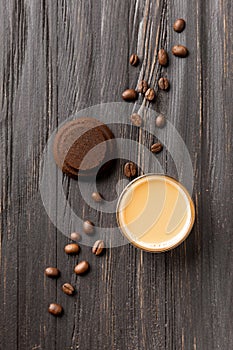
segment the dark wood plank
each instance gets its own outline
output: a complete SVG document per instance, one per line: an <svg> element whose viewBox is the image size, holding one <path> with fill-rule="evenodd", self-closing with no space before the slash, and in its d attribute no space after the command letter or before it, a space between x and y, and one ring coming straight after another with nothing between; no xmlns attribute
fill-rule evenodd
<svg viewBox="0 0 233 350"><path fill-rule="evenodd" d="M56 287L51 281L45 280L43 272L44 266L56 263L56 249L53 249L56 231L45 214L38 190L40 156L50 131L55 127L57 118L56 101L53 97L56 91L56 74L52 73L56 66L56 61L51 58L56 56L56 32L56 23L52 20L56 13L56 6L43 1L15 1L7 3L1 3L2 42L3 62L1 66L1 75L3 84L1 90L1 98L2 114L1 112L3 157L1 197L3 219L2 224L3 235L2 246L2 271L1 276L5 278L2 290L2 298L1 348L10 349L20 349L55 348L56 340L56 321L47 315L46 311L48 303L56 298Z"/></svg>
<svg viewBox="0 0 233 350"><path fill-rule="evenodd" d="M1 307L1 330L0 349L94 349L188 349L232 349L233 339L230 335L232 315L232 257L233 245L231 237L232 221L232 178L233 170L231 142L233 129L231 88L232 78L232 47L231 38L233 34L232 7L230 0L208 2L179 0L147 1L77 1L14 0L0 3L0 52L1 150L1 243L0 247L1 285L0 293ZM128 87L135 87L141 78L146 78L158 93L156 102L148 106L166 115L181 135L190 153L194 171L194 198L197 209L197 220L192 233L186 242L173 251L163 254L148 254L135 249L131 245L107 250L106 254L97 260L88 247L83 246L79 259L88 259L92 267L90 273L82 278L76 278L72 272L77 259L65 256L63 249L69 240L57 230L49 220L39 194L39 165L43 150L49 137L58 124L80 109L100 103L121 101L121 92ZM77 211L106 227L115 220L112 216L96 213L87 206L79 196L74 182L65 180L64 184L69 200ZM186 44L191 54L183 61L169 54L170 66L161 70L156 59L158 48L165 47L169 52L175 43ZM124 126L113 130L122 137L132 137L147 146L154 140L150 135L137 132ZM113 188L122 175L123 159L114 174L99 186L105 191L114 193ZM163 152L159 159L167 175L178 176L170 152ZM64 306L65 314L57 320L47 313L47 305L55 300ZM57 265L62 271L61 277L57 282L46 279L43 272L47 265ZM72 299L61 293L60 285L68 280L76 285L78 293ZM158 92L156 81L160 75L167 75L172 84L169 93ZM181 35L172 31L172 23L178 16L187 19L187 27ZM132 52L139 53L141 64L136 68L129 67L128 59ZM131 152L137 152L142 168L146 162L139 147ZM168 132L171 147L178 147L174 135Z"/></svg>

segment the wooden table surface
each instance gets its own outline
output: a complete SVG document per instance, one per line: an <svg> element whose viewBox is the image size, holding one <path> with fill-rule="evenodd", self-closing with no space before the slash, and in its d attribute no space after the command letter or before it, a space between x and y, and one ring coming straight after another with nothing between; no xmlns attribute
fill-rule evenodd
<svg viewBox="0 0 233 350"><path fill-rule="evenodd" d="M99 349L126 350L174 349L181 350L233 350L232 266L233 262L232 215L233 162L231 145L233 132L232 66L233 7L232 0L124 0L50 0L1 0L0 5L0 34L1 176L0 196L1 200L1 280L0 297L1 303L0 350L70 349L91 350ZM197 212L197 219L191 235L181 246L170 252L159 254L144 253L130 245L107 250L104 256L97 259L90 251L89 247L82 246L81 257L89 260L93 270L84 278L77 278L71 273L76 259L68 257L63 252L64 246L69 241L51 222L44 208L39 191L39 166L43 150L50 135L61 122L77 111L99 103L121 101L121 93L128 87L135 88L139 79L144 78L157 89L157 79L162 74L169 78L172 87L168 93L158 92L156 102L147 106L166 115L181 135L189 151L194 171L194 187L193 196ZM164 150L159 159L167 174L176 176L174 165L168 151ZM190 52L188 59L172 58L171 47L177 43L185 44ZM48 302L60 302L66 310L62 318L57 319L47 313ZM168 50L170 59L168 68L162 70L155 59L161 46ZM44 277L44 268L55 264L63 273L57 282ZM77 295L70 299L60 291L60 284L69 280L76 285ZM121 162L113 177L104 182L105 192L111 192L115 181L122 178ZM95 221L101 217L78 199L78 210ZM186 18L187 26L182 34L175 33L172 28L174 20L180 17ZM142 63L136 68L131 67L127 61L131 52L138 52ZM103 228L111 222L112 217L101 215ZM119 132L122 138L126 135L125 125ZM132 136L137 140L137 131Z"/></svg>

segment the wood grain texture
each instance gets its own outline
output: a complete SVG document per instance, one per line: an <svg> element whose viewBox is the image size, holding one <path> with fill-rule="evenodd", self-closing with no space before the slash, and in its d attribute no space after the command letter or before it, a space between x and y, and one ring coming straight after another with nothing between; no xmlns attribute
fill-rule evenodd
<svg viewBox="0 0 233 350"><path fill-rule="evenodd" d="M92 0L1 0L0 5L0 97L1 115L0 124L1 164L0 171L1 227L0 256L1 284L0 349L13 350L57 349L105 350L155 350L224 350L233 348L232 319L233 250L232 231L232 199L233 177L232 144L233 127L232 76L233 58L232 54L233 14L231 1L169 0L96 1ZM121 101L121 92L127 88L134 88L143 77L157 90L157 102L148 106L164 114L180 133L189 150L194 170L194 198L197 210L197 220L191 235L184 244L172 251L162 254L143 253L129 245L109 250L99 259L90 253L90 248L82 247L81 258L87 258L93 268L85 278L76 278L72 273L76 258L65 256L63 249L68 240L51 223L44 209L39 192L39 165L43 150L52 131L69 116L79 110L102 102ZM64 183L70 201L85 217L100 222L105 228L114 218L93 212L74 192L75 184L65 178ZM115 131L122 137L130 136L142 143L150 144L152 137L122 126ZM122 175L123 159L114 174L100 185L100 189L110 192ZM186 45L191 53L185 61L171 56L171 47L177 43ZM167 174L176 176L176 170L170 154L163 151L159 159ZM64 316L57 320L46 312L49 302L60 302L65 310ZM44 278L44 267L55 264L63 273L57 282ZM161 46L169 50L169 66L165 69L158 66L157 53ZM78 292L74 298L69 298L59 290L62 283L72 281ZM172 87L168 93L158 91L157 80L160 75L168 76ZM184 17L188 25L183 33L177 34L172 29L174 19ZM132 52L138 52L141 62L137 68L130 67L128 60ZM137 151L143 168L144 159L138 147ZM175 148L176 142L172 135L168 135Z"/></svg>

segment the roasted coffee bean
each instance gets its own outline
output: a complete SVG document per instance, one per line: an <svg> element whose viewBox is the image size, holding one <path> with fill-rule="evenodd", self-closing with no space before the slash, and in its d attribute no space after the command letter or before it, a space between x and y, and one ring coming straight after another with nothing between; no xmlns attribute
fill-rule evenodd
<svg viewBox="0 0 233 350"><path fill-rule="evenodd" d="M137 99L138 95L136 90L132 89L128 89L124 91L122 95L122 98L126 101L135 101Z"/></svg>
<svg viewBox="0 0 233 350"><path fill-rule="evenodd" d="M87 272L89 269L89 263L86 261L82 261L78 263L79 264L75 266L74 271L77 275L83 274Z"/></svg>
<svg viewBox="0 0 233 350"><path fill-rule="evenodd" d="M78 254L80 249L79 245L74 243L66 245L64 249L66 254Z"/></svg>
<svg viewBox="0 0 233 350"><path fill-rule="evenodd" d="M69 295L73 295L75 290L73 286L71 284L67 283L66 283L62 285L62 290L65 294Z"/></svg>
<svg viewBox="0 0 233 350"><path fill-rule="evenodd" d="M169 82L167 78L163 77L159 79L158 84L160 89L163 90L168 90L170 85L169 86Z"/></svg>
<svg viewBox="0 0 233 350"><path fill-rule="evenodd" d="M181 45L175 45L174 47L173 45L172 51L173 55L179 57L183 58L187 56L188 56L188 50L185 46Z"/></svg>
<svg viewBox="0 0 233 350"><path fill-rule="evenodd" d="M158 58L159 64L163 66L167 66L168 64L168 56L167 52L163 49L160 49L158 53Z"/></svg>
<svg viewBox="0 0 233 350"><path fill-rule="evenodd" d="M136 91L137 90L132 89L128 89L124 91L122 95L122 98L126 101L135 101L137 99L138 95Z"/></svg>
<svg viewBox="0 0 233 350"><path fill-rule="evenodd" d="M73 234L72 232L70 236L71 240L76 241L77 241L77 242L81 240L81 235L77 232L73 232Z"/></svg>
<svg viewBox="0 0 233 350"><path fill-rule="evenodd" d="M45 270L45 275L52 278L56 278L59 277L60 273L60 272L57 268L53 267L47 267Z"/></svg>
<svg viewBox="0 0 233 350"><path fill-rule="evenodd" d="M156 119L155 123L158 128L163 128L165 126L166 122L166 120L164 116L163 115L159 115Z"/></svg>
<svg viewBox="0 0 233 350"><path fill-rule="evenodd" d="M142 118L139 114L135 113L133 113L130 118L133 125L139 127L142 125Z"/></svg>
<svg viewBox="0 0 233 350"><path fill-rule="evenodd" d="M148 89L148 85L147 81L143 80L141 80L138 84L138 85L137 89L139 93L145 94Z"/></svg>
<svg viewBox="0 0 233 350"><path fill-rule="evenodd" d="M155 98L155 93L154 89L150 88L146 91L145 96L145 98L149 101L153 101Z"/></svg>
<svg viewBox="0 0 233 350"><path fill-rule="evenodd" d="M177 19L174 23L173 27L174 31L179 32L177 33L181 33L185 28L186 23L185 23L184 19Z"/></svg>
<svg viewBox="0 0 233 350"><path fill-rule="evenodd" d="M124 167L124 175L129 178L132 177L134 177L136 175L137 171L137 167L135 163L131 162L127 162Z"/></svg>
<svg viewBox="0 0 233 350"><path fill-rule="evenodd" d="M98 256L99 255L103 252L104 248L104 241L102 240L97 240L94 245L92 249L92 253Z"/></svg>
<svg viewBox="0 0 233 350"><path fill-rule="evenodd" d="M151 147L151 152L156 153L157 153L161 152L163 148L162 144L158 142L158 143L153 144Z"/></svg>
<svg viewBox="0 0 233 350"><path fill-rule="evenodd" d="M92 199L96 202L101 202L103 199L101 195L99 195L101 194L97 192L93 192L92 195Z"/></svg>
<svg viewBox="0 0 233 350"><path fill-rule="evenodd" d="M94 225L91 221L87 220L85 222L84 220L83 227L83 231L87 234L93 234L94 232Z"/></svg>
<svg viewBox="0 0 233 350"><path fill-rule="evenodd" d="M60 316L62 314L63 310L62 306L60 304L54 303L52 303L49 305L48 312L51 314L55 316Z"/></svg>
<svg viewBox="0 0 233 350"><path fill-rule="evenodd" d="M133 54L130 56L130 60L129 60L131 65L133 66L137 66L139 62L139 58L137 54Z"/></svg>

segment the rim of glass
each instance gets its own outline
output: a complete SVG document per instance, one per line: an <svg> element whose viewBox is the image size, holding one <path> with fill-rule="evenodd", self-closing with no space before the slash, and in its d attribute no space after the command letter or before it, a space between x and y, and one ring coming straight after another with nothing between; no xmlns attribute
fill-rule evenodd
<svg viewBox="0 0 233 350"><path fill-rule="evenodd" d="M189 235L193 227L195 220L195 208L194 203L188 191L178 180L171 176L163 174L155 173L147 173L149 174L144 174L140 176L129 182L125 188L124 188L119 197L116 208L116 217L118 226L121 232L126 239L134 246L145 251L157 253L162 252L168 251L173 249L180 245L183 241L184 242ZM179 240L174 239L179 235L177 235L172 239L173 243L169 244L169 242L163 246L160 244L154 247L147 247L139 243L131 238L122 227L120 221L119 208L122 200L125 194L132 185L136 182L142 179L142 178L151 177L151 176L155 177L166 178L177 185L183 192L186 197L187 197L190 208L191 215L190 216L190 220L187 231L185 233Z"/></svg>

